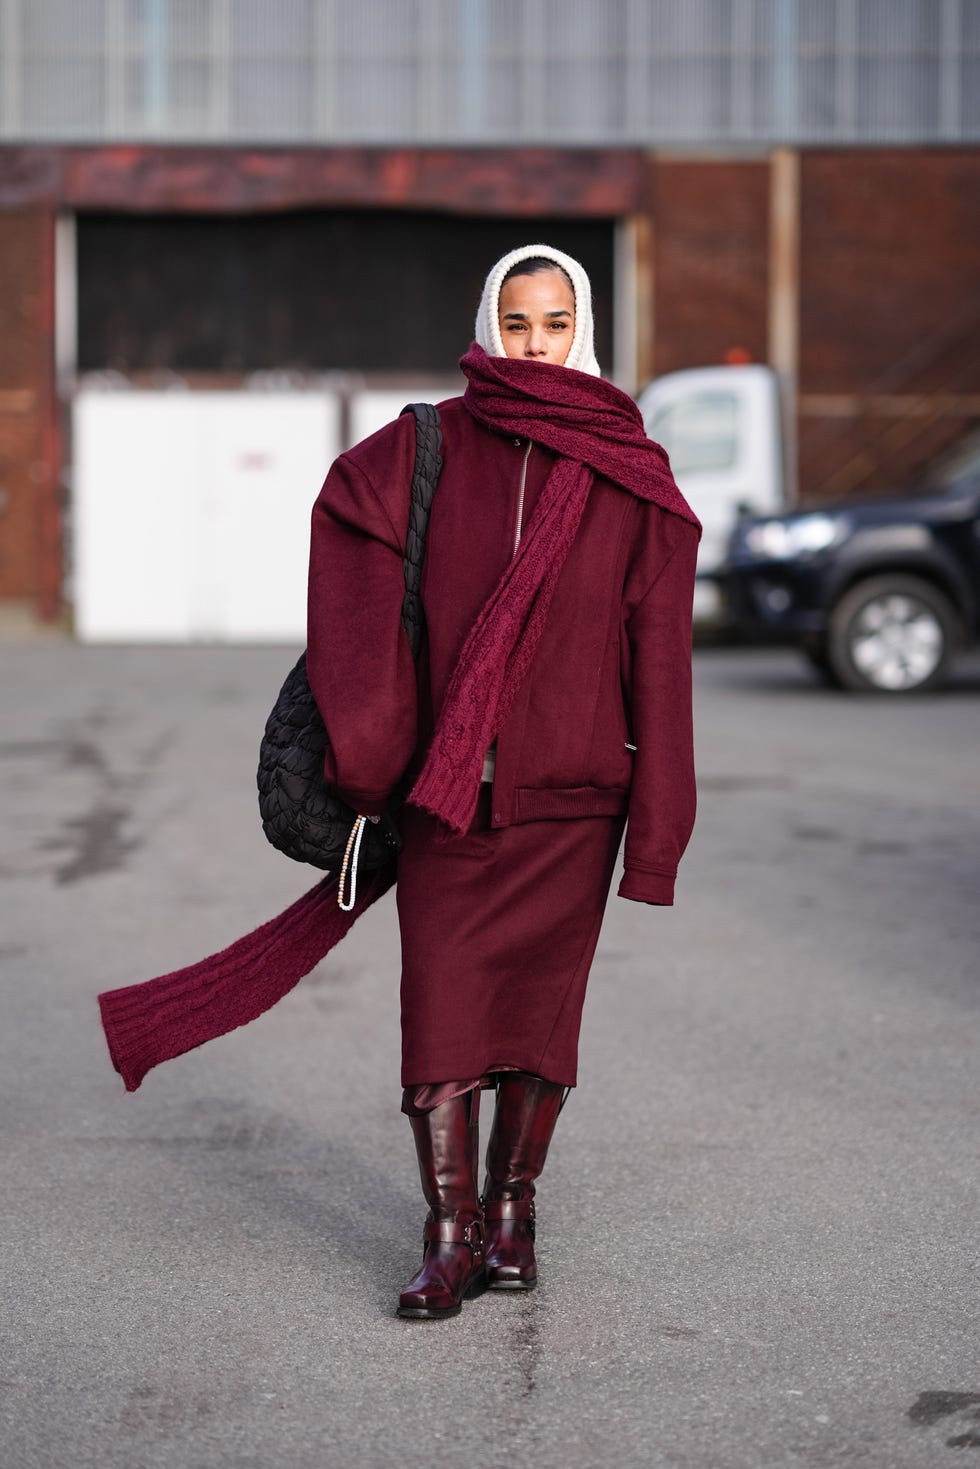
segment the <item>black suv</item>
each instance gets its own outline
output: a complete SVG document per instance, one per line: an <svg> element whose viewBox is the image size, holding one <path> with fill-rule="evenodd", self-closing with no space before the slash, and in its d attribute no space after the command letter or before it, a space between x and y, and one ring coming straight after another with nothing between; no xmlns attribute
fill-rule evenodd
<svg viewBox="0 0 980 1469"><path fill-rule="evenodd" d="M926 690L941 682L954 652L980 638L980 431L943 456L919 482L893 495L847 499L773 516L740 518L717 577L722 589L725 623L734 633L796 643L827 680L848 689L895 694Z"/></svg>

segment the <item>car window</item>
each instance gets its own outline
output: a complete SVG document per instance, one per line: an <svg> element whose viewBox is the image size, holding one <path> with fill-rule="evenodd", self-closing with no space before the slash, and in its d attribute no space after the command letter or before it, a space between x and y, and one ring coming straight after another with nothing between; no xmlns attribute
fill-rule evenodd
<svg viewBox="0 0 980 1469"><path fill-rule="evenodd" d="M648 435L667 450L673 471L679 475L733 468L737 460L740 400L735 394L721 390L701 390L663 405L646 424Z"/></svg>

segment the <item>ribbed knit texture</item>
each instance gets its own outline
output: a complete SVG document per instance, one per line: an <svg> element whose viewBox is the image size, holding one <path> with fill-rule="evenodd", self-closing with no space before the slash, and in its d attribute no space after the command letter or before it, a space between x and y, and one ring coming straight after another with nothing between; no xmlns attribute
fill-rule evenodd
<svg viewBox="0 0 980 1469"><path fill-rule="evenodd" d="M526 359L489 356L475 341L458 363L468 381L463 400L468 411L485 426L502 434L529 438L563 456L586 465L610 481L698 526L699 522L676 485L665 449L647 437L640 412L634 400L613 384L563 366Z"/></svg>
<svg viewBox="0 0 980 1469"><path fill-rule="evenodd" d="M353 910L344 913L337 903L338 877L331 873L286 910L221 951L183 969L147 981L100 994L98 998L110 1056L128 1091L136 1090L147 1072L159 1063L182 1054L255 1019L284 996L343 938L357 917L395 882L394 862L365 879Z"/></svg>
<svg viewBox="0 0 980 1469"><path fill-rule="evenodd" d="M468 381L463 403L477 420L497 432L534 441L561 454L547 479L519 547L469 633L452 676L426 761L407 799L440 819L451 833L461 834L468 829L476 807L485 752L504 724L535 653L560 573L583 515L595 471L624 488L698 524L674 482L665 450L647 438L636 403L613 385L562 366L489 355L475 342L459 363Z"/></svg>
<svg viewBox="0 0 980 1469"><path fill-rule="evenodd" d="M475 326L475 339L491 357L506 357L499 326L499 296L504 279L513 266L533 258L549 259L561 268L572 283L575 302L575 321L572 344L563 365L596 377L601 374L595 351L591 285L587 274L579 262L561 251L545 244L535 244L515 249L499 260L487 276L477 314Z"/></svg>

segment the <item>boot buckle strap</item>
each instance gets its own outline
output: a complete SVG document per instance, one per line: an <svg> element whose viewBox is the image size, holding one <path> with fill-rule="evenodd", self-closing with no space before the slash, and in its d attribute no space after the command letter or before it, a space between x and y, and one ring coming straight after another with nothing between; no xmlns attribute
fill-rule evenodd
<svg viewBox="0 0 980 1469"><path fill-rule="evenodd" d="M505 1199L501 1200L484 1200L484 1215L487 1220L521 1219L533 1221L535 1217L535 1205L533 1199L520 1199L514 1200Z"/></svg>
<svg viewBox="0 0 980 1469"><path fill-rule="evenodd" d="M454 1220L427 1220L424 1226L423 1240L427 1242L433 1241L466 1244L477 1258L483 1254L483 1229L481 1220L475 1219L465 1223Z"/></svg>

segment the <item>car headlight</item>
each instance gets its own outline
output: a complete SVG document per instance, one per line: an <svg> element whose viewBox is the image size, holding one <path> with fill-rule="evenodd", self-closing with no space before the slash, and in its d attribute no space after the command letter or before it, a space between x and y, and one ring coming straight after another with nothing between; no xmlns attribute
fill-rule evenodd
<svg viewBox="0 0 980 1469"><path fill-rule="evenodd" d="M745 546L755 555L763 559L781 561L804 555L811 555L826 549L842 538L848 529L847 516L816 512L787 520L760 521L747 528L744 537Z"/></svg>

